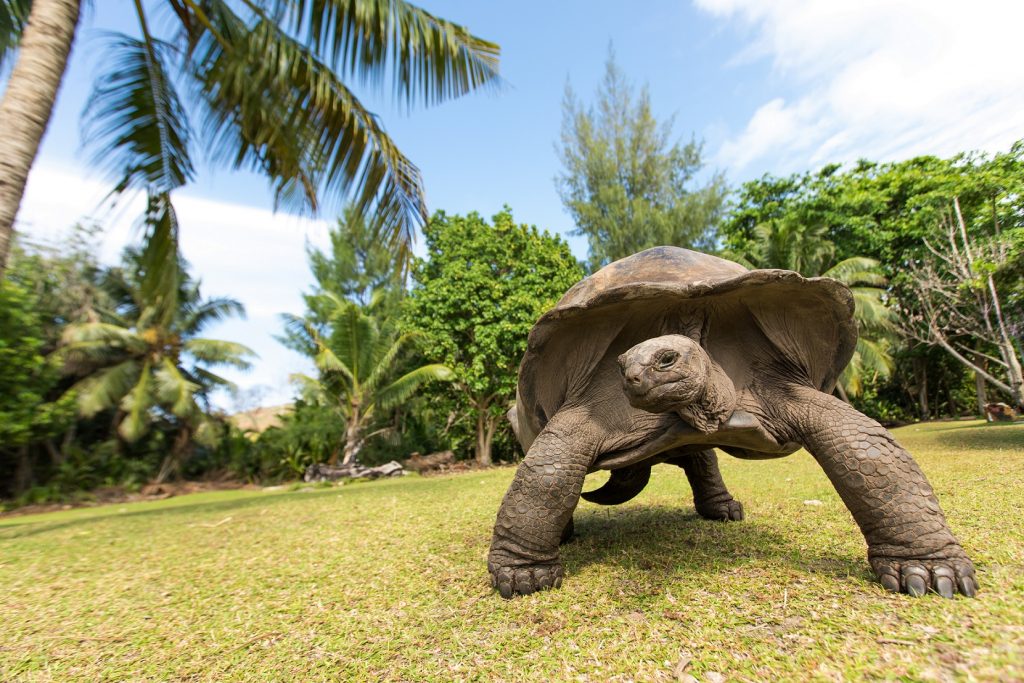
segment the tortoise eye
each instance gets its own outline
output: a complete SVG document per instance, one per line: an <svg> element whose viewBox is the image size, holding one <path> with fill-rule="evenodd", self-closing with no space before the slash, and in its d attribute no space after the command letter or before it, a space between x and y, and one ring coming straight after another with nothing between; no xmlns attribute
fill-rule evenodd
<svg viewBox="0 0 1024 683"><path fill-rule="evenodd" d="M679 358L679 353L672 351L664 353L660 356L657 362L657 368L660 370L667 370L673 366Z"/></svg>

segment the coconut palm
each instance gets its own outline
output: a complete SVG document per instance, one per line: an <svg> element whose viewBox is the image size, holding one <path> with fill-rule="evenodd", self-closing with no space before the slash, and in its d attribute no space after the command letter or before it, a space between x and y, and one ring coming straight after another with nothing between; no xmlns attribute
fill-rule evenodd
<svg viewBox="0 0 1024 683"><path fill-rule="evenodd" d="M889 377L894 366L889 349L893 327L891 310L885 305L885 278L880 271L880 264L872 258L854 256L835 263L835 245L828 239L826 227L798 217L789 216L757 225L751 238L742 249L724 255L751 268L776 268L795 271L807 277L820 276L836 279L850 287L855 303L854 317L859 331L857 345L851 360L839 378L836 390L842 398L860 395L865 377Z"/></svg>
<svg viewBox="0 0 1024 683"><path fill-rule="evenodd" d="M321 190L331 196L350 195L361 212L375 216L376 226L401 255L406 255L414 229L427 217L419 171L397 148L376 118L353 94L350 83L381 91L389 87L403 104L434 104L498 82L498 46L402 0L136 0L125 6L137 16L138 36L114 34L86 114L87 139L96 153L96 161L115 176L114 194L142 189L170 212L170 192L194 178L193 151L202 148L213 162L263 172L271 181L276 202L316 211ZM18 52L0 107L0 275L5 265L15 218L27 177L49 118L75 35L81 0L0 0L0 61ZM149 222L151 229L169 229L176 246L173 220ZM153 32L155 26L169 27L161 36Z"/></svg>
<svg viewBox="0 0 1024 683"><path fill-rule="evenodd" d="M70 387L77 397L80 414L85 418L113 408L116 433L124 442L135 442L147 433L155 419L168 419L176 425L176 436L155 480L160 483L177 471L186 460L194 440L203 440L210 435L208 393L215 388L232 386L230 382L210 370L212 366L225 365L246 370L254 353L242 344L197 336L211 323L245 311L240 302L227 298L202 299L198 283L183 276L177 280L180 289L175 296L151 296L146 288L146 278L138 272L142 254L129 254L130 269L109 271L103 286L117 305L114 310L104 311L100 321L68 325L57 353L65 373L81 378ZM175 302L173 310L167 305L168 299Z"/></svg>
<svg viewBox="0 0 1024 683"><path fill-rule="evenodd" d="M391 430L388 426L369 431L383 412L397 407L410 398L421 385L430 381L449 381L455 377L449 367L439 364L427 364L408 371L394 379L397 361L415 337L413 333L398 334L352 302L332 294L321 294L318 310L329 310L327 324L318 329L310 320L294 316L286 316L286 322L291 338L304 337L307 341L307 353L312 357L320 375L316 378L300 374L292 376L309 398L334 408L346 425L342 464L353 464L368 440Z"/></svg>

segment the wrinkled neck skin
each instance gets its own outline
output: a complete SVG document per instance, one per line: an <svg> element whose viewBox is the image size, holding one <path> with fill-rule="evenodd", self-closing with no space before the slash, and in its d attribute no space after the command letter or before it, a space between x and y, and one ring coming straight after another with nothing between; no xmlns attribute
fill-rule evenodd
<svg viewBox="0 0 1024 683"><path fill-rule="evenodd" d="M719 364L715 362L697 342L683 335L665 335L647 340L633 347L620 356L618 361L623 380L623 388L631 406L653 413L675 412L688 424L704 434L714 433L732 415L737 403L736 391L732 381Z"/></svg>
<svg viewBox="0 0 1024 683"><path fill-rule="evenodd" d="M736 392L732 381L721 367L709 358L710 365L707 382L703 392L695 402L685 405L675 405L675 412L686 422L703 433L709 434L715 431L732 415L737 403Z"/></svg>

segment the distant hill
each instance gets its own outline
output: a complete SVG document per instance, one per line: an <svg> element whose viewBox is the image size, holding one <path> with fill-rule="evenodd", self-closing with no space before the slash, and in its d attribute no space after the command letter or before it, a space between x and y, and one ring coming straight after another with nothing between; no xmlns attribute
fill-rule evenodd
<svg viewBox="0 0 1024 683"><path fill-rule="evenodd" d="M245 431L260 433L271 427L281 426L281 416L292 412L292 403L275 406L261 407L233 414L228 419L237 427Z"/></svg>

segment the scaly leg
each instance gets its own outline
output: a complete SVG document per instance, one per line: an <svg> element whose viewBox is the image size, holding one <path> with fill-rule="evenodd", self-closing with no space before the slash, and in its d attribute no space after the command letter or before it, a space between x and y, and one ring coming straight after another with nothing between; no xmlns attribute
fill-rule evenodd
<svg viewBox="0 0 1024 683"><path fill-rule="evenodd" d="M576 410L558 412L537 437L519 468L503 500L497 516L488 562L493 586L506 598L560 586L564 571L559 560L559 543L576 507L587 471L596 451L595 440L584 412Z"/></svg>
<svg viewBox="0 0 1024 683"><path fill-rule="evenodd" d="M698 514L706 519L725 521L738 521L744 519L743 505L729 493L720 472L717 456L713 448L696 453L671 457L666 461L683 468L691 487L695 507Z"/></svg>
<svg viewBox="0 0 1024 683"><path fill-rule="evenodd" d="M949 599L959 592L970 597L975 596L977 585L973 565L950 530L931 487L910 454L900 446L886 429L835 397L804 387L797 387L794 392L798 404L790 412L795 434L821 465L863 532L868 545L868 558L880 582L887 590L921 596L930 589Z"/></svg>

